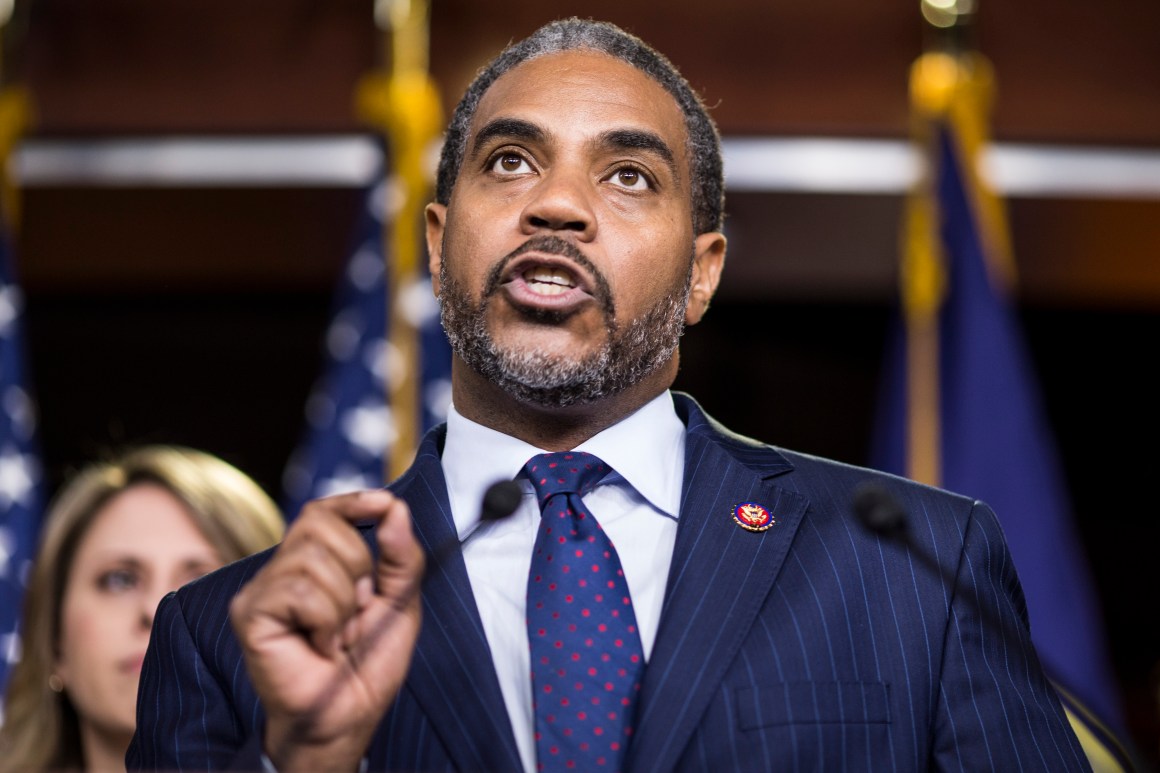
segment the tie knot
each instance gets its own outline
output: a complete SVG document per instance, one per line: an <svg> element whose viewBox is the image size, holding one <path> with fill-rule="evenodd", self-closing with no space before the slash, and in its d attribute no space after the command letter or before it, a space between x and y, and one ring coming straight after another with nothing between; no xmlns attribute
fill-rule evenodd
<svg viewBox="0 0 1160 773"><path fill-rule="evenodd" d="M596 456L585 452L557 452L534 456L526 463L524 468L536 491L538 502L542 508L548 498L558 494L572 494L583 495L603 478L609 470L608 466Z"/></svg>

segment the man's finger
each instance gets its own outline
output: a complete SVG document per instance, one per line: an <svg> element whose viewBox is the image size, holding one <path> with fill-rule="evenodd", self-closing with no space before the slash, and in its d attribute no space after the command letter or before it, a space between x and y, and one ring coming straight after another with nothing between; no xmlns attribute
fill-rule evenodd
<svg viewBox="0 0 1160 773"><path fill-rule="evenodd" d="M399 499L386 489L368 489L359 491L325 497L310 501L302 510L303 517L316 511L329 513L354 523L365 520L379 520L383 518L391 504Z"/></svg>
<svg viewBox="0 0 1160 773"><path fill-rule="evenodd" d="M397 606L404 606L417 597L425 565L424 555L413 534L410 510L404 501L396 498L388 507L375 533L379 551L378 561L375 570L379 593L390 600Z"/></svg>
<svg viewBox="0 0 1160 773"><path fill-rule="evenodd" d="M270 581L262 599L255 604L255 613L286 620L290 625L308 632L313 646L322 654L333 655L332 641L359 609L356 587L359 582L369 579L369 574L356 581L349 576L346 568L331 554L319 551L314 555L303 554L297 566Z"/></svg>
<svg viewBox="0 0 1160 773"><path fill-rule="evenodd" d="M365 542L355 529L350 528L352 523L381 520L391 504L398 501L389 491L369 490L329 497L308 503L290 529L270 566L293 566L295 558L305 553L309 559L315 556L320 548L334 555L340 565L346 568L349 579L355 581L370 574L372 569L370 552Z"/></svg>
<svg viewBox="0 0 1160 773"><path fill-rule="evenodd" d="M396 499L390 492L373 490L315 500L307 505L270 562L241 593L233 606L235 622L247 627L258 624L253 633L273 631L258 621L280 620L284 626L301 629L315 650L328 655L351 619L366 602L366 590L372 575L371 554L364 540L351 525L357 521L382 520Z"/></svg>

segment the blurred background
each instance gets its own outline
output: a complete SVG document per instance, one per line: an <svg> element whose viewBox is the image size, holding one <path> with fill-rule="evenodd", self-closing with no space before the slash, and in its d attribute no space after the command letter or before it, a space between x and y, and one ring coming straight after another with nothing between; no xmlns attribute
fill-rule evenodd
<svg viewBox="0 0 1160 773"><path fill-rule="evenodd" d="M334 295L360 227L367 187L376 179L377 134L353 108L358 82L390 58L368 0L37 0L19 4L5 34L3 79L27 91L32 118L13 154L21 207L10 236L22 285L28 390L39 407L39 446L47 494L80 465L124 445L171 441L211 451L253 475L275 499L283 496L283 472L302 433L308 396L323 364ZM912 171L902 150L909 135L908 71L931 36L915 2L867 3L855 0L564 2L434 0L430 20L430 68L448 113L477 68L500 48L553 18L573 14L616 21L669 55L710 106L735 160L727 166L729 262L712 313L686 335L679 385L726 425L768 442L857 464L868 464L883 354L898 303L899 232ZM974 44L993 62L998 86L991 122L996 147L1028 153L1037 166L999 176L1019 278L1015 299L1100 601L1130 734L1147 762L1160 757L1157 693L1160 680L1160 522L1146 486L1157 477L1160 303L1160 5L1151 0L983 2L975 21ZM209 153L189 167L158 151L181 146ZM820 148L822 161L799 163Z"/></svg>

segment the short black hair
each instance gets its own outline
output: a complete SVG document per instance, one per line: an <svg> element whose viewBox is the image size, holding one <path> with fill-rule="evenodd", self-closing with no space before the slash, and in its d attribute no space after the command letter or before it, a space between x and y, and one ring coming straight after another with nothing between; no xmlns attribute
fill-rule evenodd
<svg viewBox="0 0 1160 773"><path fill-rule="evenodd" d="M610 23L572 18L550 22L523 40L508 46L477 75L456 107L448 128L441 154L436 184L436 201L445 205L449 202L465 156L468 131L482 97L495 81L518 65L541 56L575 50L590 50L614 57L645 73L672 95L685 116L692 180L692 216L695 233L720 231L724 207L723 165L718 131L704 104L675 66L662 54L637 37Z"/></svg>

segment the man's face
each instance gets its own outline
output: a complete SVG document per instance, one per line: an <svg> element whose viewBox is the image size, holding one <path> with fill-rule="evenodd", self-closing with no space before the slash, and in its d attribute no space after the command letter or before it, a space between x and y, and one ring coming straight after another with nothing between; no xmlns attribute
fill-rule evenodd
<svg viewBox="0 0 1160 773"><path fill-rule="evenodd" d="M684 324L698 321L715 287L725 249L721 234L693 235L690 176L683 116L670 94L632 66L598 53L575 51L545 56L520 65L496 81L482 99L471 126L464 161L448 207L434 204L428 208L428 244L447 331L457 354L467 365L521 401L549 407L596 401L650 378L667 388L676 372L675 348Z"/></svg>

